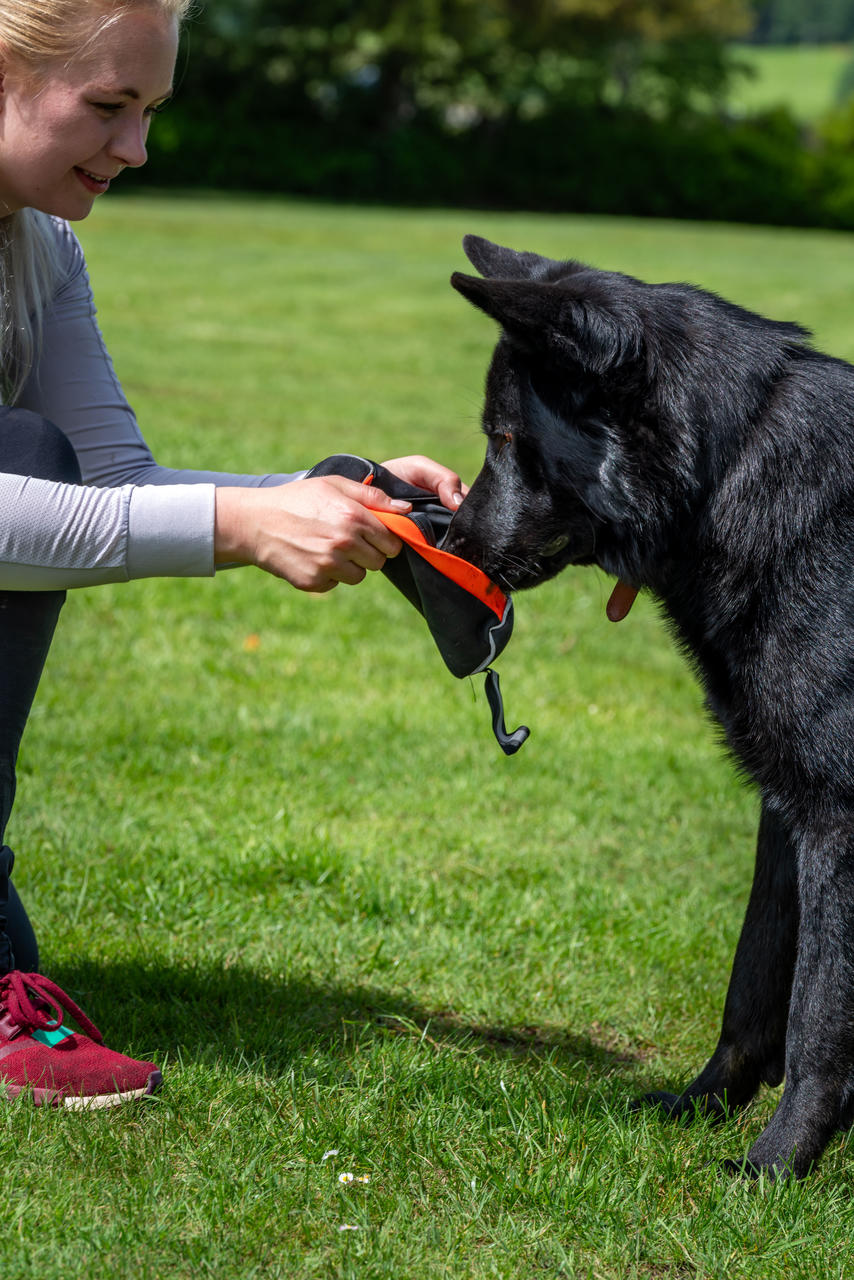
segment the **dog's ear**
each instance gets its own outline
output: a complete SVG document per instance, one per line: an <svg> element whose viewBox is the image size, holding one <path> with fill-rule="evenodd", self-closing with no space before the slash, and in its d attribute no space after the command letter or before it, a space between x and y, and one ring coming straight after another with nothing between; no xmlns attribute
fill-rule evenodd
<svg viewBox="0 0 854 1280"><path fill-rule="evenodd" d="M562 288L562 282L481 279L456 272L451 277L451 285L472 303L499 323L510 340L526 351L547 355L560 362L572 361L591 373L602 373L639 356L642 344L640 326L631 314L620 316L572 286Z"/></svg>
<svg viewBox="0 0 854 1280"><path fill-rule="evenodd" d="M469 234L463 238L463 249L469 260L484 277L492 279L519 280L530 280L542 278L556 264L553 260L532 252L517 251L491 242L481 237Z"/></svg>
<svg viewBox="0 0 854 1280"><path fill-rule="evenodd" d="M559 321L562 300L553 285L525 280L482 278L456 272L451 275L451 285L473 304L498 322L509 333L523 340L527 334L531 338Z"/></svg>

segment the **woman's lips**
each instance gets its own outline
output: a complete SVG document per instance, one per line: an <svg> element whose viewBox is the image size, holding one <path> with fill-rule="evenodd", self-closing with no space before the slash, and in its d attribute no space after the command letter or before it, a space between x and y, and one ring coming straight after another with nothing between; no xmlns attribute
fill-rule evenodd
<svg viewBox="0 0 854 1280"><path fill-rule="evenodd" d="M102 194L109 188L110 182L109 178L100 177L76 165L74 171L81 183L91 192L95 194Z"/></svg>

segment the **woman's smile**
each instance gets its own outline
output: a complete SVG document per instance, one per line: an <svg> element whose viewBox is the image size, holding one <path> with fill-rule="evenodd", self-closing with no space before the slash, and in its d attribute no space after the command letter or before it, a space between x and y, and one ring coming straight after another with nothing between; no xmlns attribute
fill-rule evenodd
<svg viewBox="0 0 854 1280"><path fill-rule="evenodd" d="M111 179L108 177L101 177L79 166L75 166L74 171L84 186L96 195L105 193L110 185Z"/></svg>

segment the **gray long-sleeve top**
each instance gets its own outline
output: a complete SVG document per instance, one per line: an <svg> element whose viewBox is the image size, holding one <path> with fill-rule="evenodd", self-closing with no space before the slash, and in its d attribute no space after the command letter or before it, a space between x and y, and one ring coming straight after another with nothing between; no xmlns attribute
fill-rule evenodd
<svg viewBox="0 0 854 1280"><path fill-rule="evenodd" d="M285 483L303 473L255 476L164 468L155 462L120 386L100 332L82 249L67 222L54 218L62 268L53 301L46 314L39 358L17 403L52 421L67 435L78 457L84 484L70 485L0 473L0 590L51 590L155 576L206 576L214 573L214 506L216 486L258 486Z"/></svg>

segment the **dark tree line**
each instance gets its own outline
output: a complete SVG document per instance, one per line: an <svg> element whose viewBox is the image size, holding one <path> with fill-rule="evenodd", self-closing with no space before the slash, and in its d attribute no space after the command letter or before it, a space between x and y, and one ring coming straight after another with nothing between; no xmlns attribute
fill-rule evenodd
<svg viewBox="0 0 854 1280"><path fill-rule="evenodd" d="M276 191L327 198L395 203L491 206L854 226L854 177L842 126L820 147L783 111L755 120L732 119L726 110L727 89L739 67L733 41L749 39L786 0L752 8L747 0L362 0L198 0L197 14L187 29L176 98L152 129L150 179L189 186ZM813 14L832 0L813 0Z"/></svg>
<svg viewBox="0 0 854 1280"><path fill-rule="evenodd" d="M754 26L751 38L758 43L774 44L803 43L807 44L845 42L854 38L854 0L753 0Z"/></svg>

